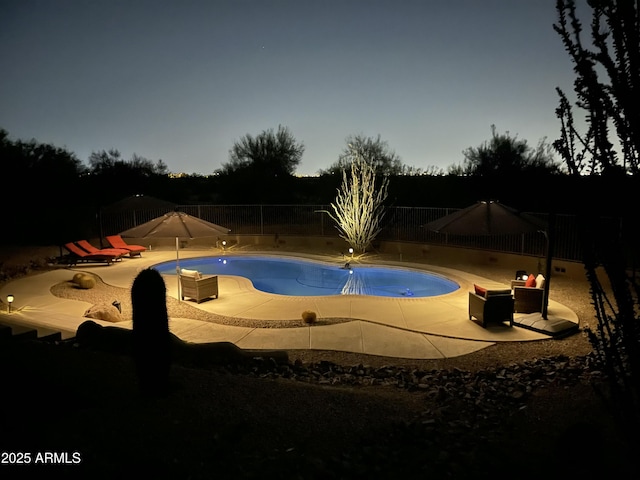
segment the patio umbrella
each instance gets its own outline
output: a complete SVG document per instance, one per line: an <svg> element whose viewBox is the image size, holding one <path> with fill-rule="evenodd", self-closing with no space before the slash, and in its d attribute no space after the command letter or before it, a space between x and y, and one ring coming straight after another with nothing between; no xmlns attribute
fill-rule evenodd
<svg viewBox="0 0 640 480"><path fill-rule="evenodd" d="M492 235L532 233L538 231L544 233L547 241L546 256L546 279L544 287L542 313L543 318L547 319L548 299L549 288L551 273L552 245L549 228L542 222L533 216L522 213L513 208L502 204L496 201L480 201L475 204L424 225L428 229L440 233L463 235ZM549 227L554 223L549 221Z"/></svg>
<svg viewBox="0 0 640 480"><path fill-rule="evenodd" d="M103 222L105 218L112 221L115 217L120 221L124 219L131 222L130 224L136 226L144 219L149 218L150 215L158 215L175 210L176 205L172 202L141 194L136 194L122 199L99 209L98 213L101 248L104 235Z"/></svg>
<svg viewBox="0 0 640 480"><path fill-rule="evenodd" d="M512 208L495 201L479 201L477 203L427 224L426 227L430 230L441 233L464 235L488 235L511 234L530 233L538 231L544 231L546 228L544 224L533 216L521 213Z"/></svg>
<svg viewBox="0 0 640 480"><path fill-rule="evenodd" d="M178 211L172 211L142 224L119 233L121 237L125 237L151 239L149 238L171 238L175 237L176 255L176 272L179 276L179 242L180 238L187 238L191 239L205 237L215 237L228 234L230 230L224 227ZM178 298L180 298L180 284L178 275Z"/></svg>

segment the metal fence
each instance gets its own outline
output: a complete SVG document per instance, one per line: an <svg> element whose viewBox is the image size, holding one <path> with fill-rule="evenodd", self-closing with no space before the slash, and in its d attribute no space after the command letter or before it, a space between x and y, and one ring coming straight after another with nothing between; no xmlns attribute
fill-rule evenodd
<svg viewBox="0 0 640 480"><path fill-rule="evenodd" d="M233 234L250 235L290 235L333 236L337 234L335 223L327 213L330 207L326 205L180 205L176 209L230 229ZM464 247L538 256L545 256L546 237L541 233L483 236L467 236L439 234L426 229L424 225L459 209L422 207L389 207L383 219L383 228L378 238L382 241L393 241L414 242ZM581 260L580 241L575 217L571 215L555 215L556 237L554 244L554 258L575 261ZM147 209L105 214L100 215L101 235L114 234L133 227L168 212L168 209ZM620 228L619 219L611 219L612 228ZM547 222L547 215L531 212L535 216Z"/></svg>

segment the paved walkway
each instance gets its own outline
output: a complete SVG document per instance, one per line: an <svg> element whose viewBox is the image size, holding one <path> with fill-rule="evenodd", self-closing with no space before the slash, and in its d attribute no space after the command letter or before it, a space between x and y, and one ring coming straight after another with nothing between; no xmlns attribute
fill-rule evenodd
<svg viewBox="0 0 640 480"><path fill-rule="evenodd" d="M239 318L267 320L293 320L301 326L289 328L254 328L230 326L181 318L170 318L170 329L184 341L197 342L230 341L244 349L309 349L342 351L411 359L430 359L449 358L471 353L499 342L542 340L550 336L515 326L493 325L484 328L468 318L468 293L476 282L490 288L505 287L488 279L453 269L410 263L375 262L421 269L446 276L460 284L460 289L450 294L425 298L394 298L347 295L320 297L297 297L269 294L255 290L246 278L231 276L219 276L220 297L200 304L189 302L192 306L217 314ZM0 299L12 293L15 298L12 314L0 312L0 320L34 327L62 330L64 339L74 336L78 326L87 319L82 317L90 303L54 297L49 289L57 283L70 280L76 271L87 271L100 276L106 284L129 289L138 271L155 264L175 259L175 251L148 251L138 258L127 258L113 265L81 264L73 268L64 268L19 279L0 288ZM320 318L350 318L354 321L332 325L302 326L301 315L303 310L314 310ZM561 317L578 323L577 314L563 305L549 301L549 317ZM175 275L166 275L167 294L177 298L177 280ZM215 255L222 256L218 251L180 251L181 258ZM294 254L300 256L338 263L340 259L317 256ZM121 322L118 326L131 329L131 322Z"/></svg>

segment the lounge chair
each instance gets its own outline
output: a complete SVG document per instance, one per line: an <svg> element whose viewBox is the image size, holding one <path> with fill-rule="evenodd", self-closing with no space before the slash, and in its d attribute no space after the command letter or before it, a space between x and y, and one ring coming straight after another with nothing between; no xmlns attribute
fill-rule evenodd
<svg viewBox="0 0 640 480"><path fill-rule="evenodd" d="M64 247L70 254L69 260L72 265L82 262L91 262L112 264L117 258L117 256L113 254L106 254L102 253L98 254L91 254L83 250L72 242L64 244Z"/></svg>
<svg viewBox="0 0 640 480"><path fill-rule="evenodd" d="M127 244L120 235L113 235L105 237L108 243L114 248L126 249L130 252L130 256L140 256L142 252L146 251L147 249L146 247L138 245Z"/></svg>
<svg viewBox="0 0 640 480"><path fill-rule="evenodd" d="M75 242L80 248L91 254L96 254L115 255L117 259L126 255L130 255L130 251L123 249L111 248L107 248L99 249L94 246L85 239Z"/></svg>

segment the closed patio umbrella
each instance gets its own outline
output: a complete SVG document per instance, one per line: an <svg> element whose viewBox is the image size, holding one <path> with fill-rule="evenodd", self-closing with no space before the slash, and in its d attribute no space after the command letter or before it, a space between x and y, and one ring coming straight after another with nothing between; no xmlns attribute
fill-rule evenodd
<svg viewBox="0 0 640 480"><path fill-rule="evenodd" d="M513 208L502 204L496 201L480 201L475 204L424 225L427 229L440 233L463 235L494 235L532 233L538 231L544 232L547 241L546 256L546 279L544 287L542 313L542 318L547 319L549 287L551 276L552 244L549 228L542 222L533 216L522 213ZM550 221L549 226L554 222Z"/></svg>
<svg viewBox="0 0 640 480"><path fill-rule="evenodd" d="M178 211L174 211L163 215L137 226L119 233L123 237L151 239L152 238L171 238L175 237L176 255L176 272L178 276L178 298L180 298L179 277L179 242L180 238L187 238L192 239L206 237L215 237L228 234L230 230L224 227Z"/></svg>

